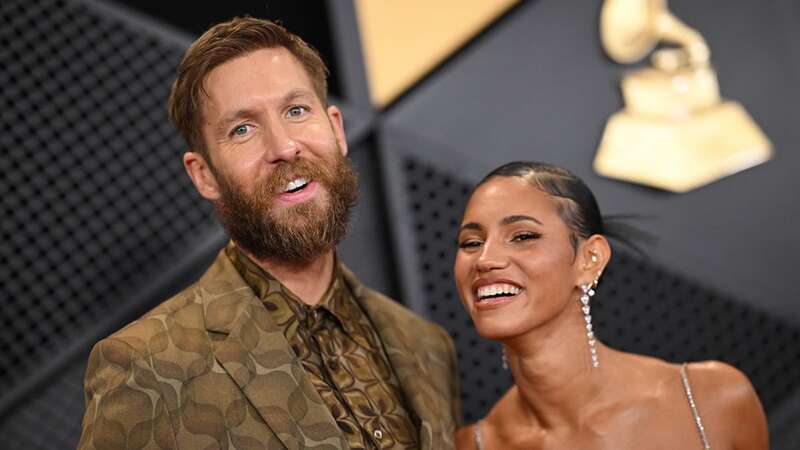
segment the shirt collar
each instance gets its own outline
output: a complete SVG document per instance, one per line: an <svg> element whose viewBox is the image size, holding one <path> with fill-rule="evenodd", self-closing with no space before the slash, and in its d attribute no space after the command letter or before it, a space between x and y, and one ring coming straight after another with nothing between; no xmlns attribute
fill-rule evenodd
<svg viewBox="0 0 800 450"><path fill-rule="evenodd" d="M353 295L344 279L337 254L334 254L334 265L331 283L323 294L319 303L313 306L307 305L273 276L242 252L235 243L230 241L225 250L227 255L246 283L262 301L272 294L277 292L282 294L288 304L289 309L268 309L276 322L283 323L287 322L285 317L274 317L280 315L295 314L297 321L306 321L314 317L320 320L328 313L350 338L366 349L373 348L361 328L365 326L371 327L369 320Z"/></svg>

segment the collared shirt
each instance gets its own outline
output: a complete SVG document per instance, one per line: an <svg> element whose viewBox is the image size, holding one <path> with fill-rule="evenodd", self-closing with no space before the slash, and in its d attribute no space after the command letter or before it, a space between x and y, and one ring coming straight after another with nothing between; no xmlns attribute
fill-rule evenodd
<svg viewBox="0 0 800 450"><path fill-rule="evenodd" d="M338 263L334 264L332 282L317 305L311 306L304 303L294 294L230 243L225 252L245 281L262 301L274 322L278 325L346 438L351 449L418 449L418 421L409 408L376 330L343 279Z"/></svg>

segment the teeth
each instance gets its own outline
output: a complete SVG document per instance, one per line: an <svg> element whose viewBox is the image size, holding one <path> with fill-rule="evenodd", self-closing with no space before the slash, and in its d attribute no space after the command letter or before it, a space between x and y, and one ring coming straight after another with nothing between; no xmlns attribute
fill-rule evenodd
<svg viewBox="0 0 800 450"><path fill-rule="evenodd" d="M480 287L477 291L478 297L482 299L483 298L489 297L501 294L512 295L516 295L523 291L521 288L508 284L503 283L494 284Z"/></svg>
<svg viewBox="0 0 800 450"><path fill-rule="evenodd" d="M308 179L302 177L293 180L288 183L287 183L286 187L284 191L285 192L293 191L301 187L302 187L308 183Z"/></svg>

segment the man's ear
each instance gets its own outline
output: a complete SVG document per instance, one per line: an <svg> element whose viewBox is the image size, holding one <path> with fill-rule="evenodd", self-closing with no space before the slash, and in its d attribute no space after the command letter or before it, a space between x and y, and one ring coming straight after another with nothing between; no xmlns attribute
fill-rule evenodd
<svg viewBox="0 0 800 450"><path fill-rule="evenodd" d="M343 117L338 107L332 105L327 108L327 113L336 139L343 156L347 156L348 150L346 136L344 130Z"/></svg>
<svg viewBox="0 0 800 450"><path fill-rule="evenodd" d="M187 172L198 192L205 198L212 201L216 200L220 198L220 191L218 182L208 163L202 155L196 152L188 151L183 156L183 164Z"/></svg>

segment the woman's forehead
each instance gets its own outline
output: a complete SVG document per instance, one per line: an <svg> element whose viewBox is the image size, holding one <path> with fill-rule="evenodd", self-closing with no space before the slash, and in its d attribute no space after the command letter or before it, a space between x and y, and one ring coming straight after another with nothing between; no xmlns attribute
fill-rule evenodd
<svg viewBox="0 0 800 450"><path fill-rule="evenodd" d="M465 216L470 215L498 215L537 212L541 215L557 214L558 206L557 199L533 185L527 180L517 177L495 177L480 185L473 193L467 205Z"/></svg>
<svg viewBox="0 0 800 450"><path fill-rule="evenodd" d="M540 202L551 196L527 180L519 177L494 177L481 184L472 194L470 201L495 201L501 199L514 199L521 202Z"/></svg>

